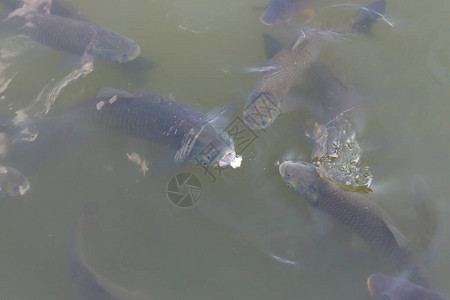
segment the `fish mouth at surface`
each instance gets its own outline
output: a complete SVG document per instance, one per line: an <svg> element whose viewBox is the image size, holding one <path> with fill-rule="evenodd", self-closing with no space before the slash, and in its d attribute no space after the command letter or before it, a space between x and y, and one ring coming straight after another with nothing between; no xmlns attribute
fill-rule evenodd
<svg viewBox="0 0 450 300"><path fill-rule="evenodd" d="M371 280L372 276L369 276L367 280L367 284L369 293L370 293L371 297L374 297L374 291L371 284Z"/></svg>
<svg viewBox="0 0 450 300"><path fill-rule="evenodd" d="M227 166L231 166L232 168L236 168L240 167L242 159L242 156L237 156L235 151L231 151L227 153L220 159L219 164L220 167Z"/></svg>

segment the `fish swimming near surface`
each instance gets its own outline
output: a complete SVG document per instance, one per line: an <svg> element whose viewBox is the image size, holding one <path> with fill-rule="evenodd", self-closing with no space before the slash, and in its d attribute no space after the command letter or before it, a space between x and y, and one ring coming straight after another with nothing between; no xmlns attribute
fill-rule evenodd
<svg viewBox="0 0 450 300"><path fill-rule="evenodd" d="M86 300L150 300L150 298L141 294L135 293L116 285L109 281L99 274L89 266L84 255L82 234L85 220L95 209L93 204L85 204L77 220L74 232L69 244L68 259L71 280L78 294L79 299Z"/></svg>
<svg viewBox="0 0 450 300"><path fill-rule="evenodd" d="M316 61L308 73L313 78L319 92L319 99L325 115L322 123L315 123L313 128L307 132L313 143L311 157L312 161L322 178L326 178L336 183L346 190L369 192L373 177L368 167L359 165L362 152L358 139L364 130L366 114L359 93L347 82L345 69L342 64L336 63L332 72L321 63Z"/></svg>
<svg viewBox="0 0 450 300"><path fill-rule="evenodd" d="M274 25L282 22L289 21L296 13L305 8L309 7L314 0L269 0L266 5L260 19L261 22L266 25Z"/></svg>
<svg viewBox="0 0 450 300"><path fill-rule="evenodd" d="M246 101L243 113L243 119L247 126L254 130L263 129L271 125L279 115L290 110L298 104L288 97L289 90L297 80L312 64L317 59L322 45L324 41L337 35L334 32L320 29L303 28L298 38L288 46L282 49L261 68L259 79L255 87L250 93Z"/></svg>
<svg viewBox="0 0 450 300"><path fill-rule="evenodd" d="M321 178L313 165L301 162L285 161L279 167L280 174L285 183L292 189L301 195L314 212L316 210L326 213L334 217L347 226L358 236L368 243L371 248L380 253L395 259L401 269L408 272L410 279L420 284L427 286L429 281L423 270L423 266L418 261L411 251L409 243L403 235L394 225L390 217L377 205L358 193L345 191L335 184L328 180Z"/></svg>
<svg viewBox="0 0 450 300"><path fill-rule="evenodd" d="M70 18L86 21L86 18L79 13L71 4L63 0L0 0L0 2L4 8L11 10L21 9L19 8L27 7L37 12L42 13L46 13L60 16Z"/></svg>
<svg viewBox="0 0 450 300"><path fill-rule="evenodd" d="M415 284L407 280L394 277L382 274L373 274L368 277L367 283L369 292L372 298L376 300L450 300L450 298L442 294Z"/></svg>
<svg viewBox="0 0 450 300"><path fill-rule="evenodd" d="M151 94L134 94L113 88L103 87L99 91L96 97L81 102L74 105L52 113L39 120L27 120L20 126L30 132L38 134L35 143L41 138L45 140L46 135L53 135L58 136L58 132L65 132L83 127L93 128L97 127L120 132L127 135L142 139L146 139L163 145L174 151L172 159L176 164L191 160L204 165L224 166L233 165L241 159L235 152L233 139L225 132L216 127L225 112L222 110L208 114L204 114L191 107L167 97ZM5 131L12 125L3 125ZM13 156L14 151L10 151Z"/></svg>
<svg viewBox="0 0 450 300"><path fill-rule="evenodd" d="M80 57L83 64L90 61L98 60L113 61L122 63L131 61L137 57L140 53L140 49L137 43L130 39L115 32L100 26L79 20L46 13L40 13L26 9L22 11L19 9L14 11L8 10L4 10L0 11L1 19L0 26L29 37L33 40L47 46L66 51Z"/></svg>

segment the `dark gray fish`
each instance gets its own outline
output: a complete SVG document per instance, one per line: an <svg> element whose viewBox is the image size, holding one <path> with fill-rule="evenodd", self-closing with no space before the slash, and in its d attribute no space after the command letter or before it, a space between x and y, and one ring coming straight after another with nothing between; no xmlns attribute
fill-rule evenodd
<svg viewBox="0 0 450 300"><path fill-rule="evenodd" d="M279 115L292 109L296 104L291 102L288 96L289 90L296 81L312 64L317 59L322 43L336 34L334 32L325 30L308 28L303 28L298 38L290 45L282 49L261 68L259 79L255 87L250 93L246 101L243 113L243 119L247 126L254 130L263 129L271 125Z"/></svg>
<svg viewBox="0 0 450 300"><path fill-rule="evenodd" d="M295 14L301 10L306 8L311 5L314 0L269 0L266 5L260 19L261 22L266 25L272 25L287 21L289 21Z"/></svg>
<svg viewBox="0 0 450 300"><path fill-rule="evenodd" d="M25 194L29 190L30 186L28 179L19 171L13 168L0 165L0 198L5 198L10 197L21 196Z"/></svg>
<svg viewBox="0 0 450 300"><path fill-rule="evenodd" d="M323 124L316 123L311 131L306 134L313 140L311 159L322 177L329 179L338 184L344 189L356 191L369 192L373 177L368 168L360 166L360 159L362 152L357 140L364 128L366 115L362 104L361 97L353 87L347 83L345 69L342 65L336 64L333 72L329 70L319 62L316 62L309 72L317 85L319 93L319 98L325 114Z"/></svg>
<svg viewBox="0 0 450 300"><path fill-rule="evenodd" d="M450 300L450 298L440 293L425 288L403 279L381 274L373 274L368 277L367 283L369 292L373 299L378 300Z"/></svg>
<svg viewBox="0 0 450 300"><path fill-rule="evenodd" d="M174 161L180 163L190 159L203 164L210 165L228 166L237 159L232 138L226 133L213 126L215 120L191 107L166 97L152 94L133 94L119 90L105 87L100 89L97 97L82 102L55 113L35 123L36 130L44 133L56 127L61 130L73 127L77 124L89 124L121 132L128 135L143 139L147 139L164 145L175 151Z"/></svg>
<svg viewBox="0 0 450 300"><path fill-rule="evenodd" d="M79 20L48 14L44 14L26 10L23 12L17 10L13 11L2 11L3 18L1 22L3 26L16 32L25 35L38 42L48 46L63 50L81 57L83 63L98 59L107 61L126 62L133 60L140 54L140 48L134 41L115 32L100 26Z"/></svg>
<svg viewBox="0 0 450 300"><path fill-rule="evenodd" d="M103 277L90 267L87 262L83 250L83 243L82 234L85 220L92 212L95 208L90 204L84 206L77 220L74 232L69 245L68 262L72 283L76 289L80 299L85 300L149 300L149 297L136 293L132 292L114 284Z"/></svg>
<svg viewBox="0 0 450 300"><path fill-rule="evenodd" d="M86 18L81 15L71 4L62 0L0 0L3 5L3 7L10 10L14 10L22 8L27 5L31 9L39 13L47 13L64 17L76 19L86 21Z"/></svg>
<svg viewBox="0 0 450 300"><path fill-rule="evenodd" d="M351 228L353 232L365 241L375 250L396 260L400 268L410 273L410 278L416 282L427 285L427 278L422 271L422 267L416 260L410 249L409 243L403 235L394 225L391 219L382 209L359 193L344 191L337 185L328 180L321 178L315 168L310 164L300 162L288 161L284 161L279 167L280 174L286 184L295 191L301 195L308 204L313 208L331 215L347 226Z"/></svg>
<svg viewBox="0 0 450 300"><path fill-rule="evenodd" d="M367 6L358 9L357 13L352 19L350 23L350 28L351 26L352 31L367 34L371 34L371 28L374 23L382 18L385 13L385 0L380 0L372 3Z"/></svg>

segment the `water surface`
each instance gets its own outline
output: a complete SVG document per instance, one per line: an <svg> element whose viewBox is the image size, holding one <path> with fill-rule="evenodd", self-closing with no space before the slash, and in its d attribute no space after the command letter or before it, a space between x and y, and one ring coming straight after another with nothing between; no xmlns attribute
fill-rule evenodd
<svg viewBox="0 0 450 300"><path fill-rule="evenodd" d="M75 299L66 263L67 243L82 204L91 200L101 204L100 214L84 233L86 256L92 267L106 278L126 288L150 295L158 299L368 299L365 282L371 272L396 274L389 261L364 248L352 247L352 238L347 228L336 223L331 239L321 239L316 233L306 205L300 197L285 186L274 163L286 159L309 160L310 148L303 136L304 121L315 118L309 111L299 110L280 117L272 127L256 133L257 139L243 152L244 160L240 169L226 171L214 181L199 167L188 163L162 177L149 171L144 174L127 156L135 152L148 161L150 170L163 148L157 145L109 132L95 132L80 136L63 151L52 152L53 144L39 151L53 153L43 164L28 164L32 156L14 166L7 156L0 163L19 169L28 179L32 188L22 197L0 200L0 299ZM245 103L238 91L242 88L249 89L256 83L257 75L235 72L241 67L261 65L266 61L261 34L267 31L287 44L300 20L267 28L257 19L266 0L224 1L216 0L135 1L99 0L70 2L91 20L131 38L140 45L142 56L157 63L145 84L134 82L126 75L118 64L96 63L92 72L71 82L55 97L47 94L78 67L62 67L63 53L1 32L0 47L16 49L8 58L1 56L0 113L13 116L16 111L26 108L29 115L41 116L49 108L56 110L95 95L96 90L103 85L134 91L144 91L171 96L204 112L224 102ZM363 162L372 168L374 176L373 192L367 196L388 212L407 237L414 238L417 231L410 185L416 172L428 183L444 221L439 245L429 267L432 284L443 293L449 295L450 263L450 224L447 220L450 210L448 181L450 144L449 53L446 47L450 38L446 22L450 9L449 1L437 0L431 4L420 1L386 1L387 17L395 26L376 24L372 36L357 36L327 46L319 58L330 66L338 59L346 66L349 80L363 97L368 113L366 132L362 138ZM190 172L199 178L203 189L201 197L195 206L185 209L176 208L167 198L166 187L171 177L180 172ZM318 10L330 3L325 1L319 5Z"/></svg>

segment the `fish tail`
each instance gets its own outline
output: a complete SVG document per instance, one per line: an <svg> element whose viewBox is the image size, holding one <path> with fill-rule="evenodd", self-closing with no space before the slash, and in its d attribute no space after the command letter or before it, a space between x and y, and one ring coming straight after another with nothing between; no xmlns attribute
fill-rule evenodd
<svg viewBox="0 0 450 300"><path fill-rule="evenodd" d="M419 263L410 266L406 271L406 273L408 280L416 284L426 288L430 288L430 280L428 275L423 264Z"/></svg>

